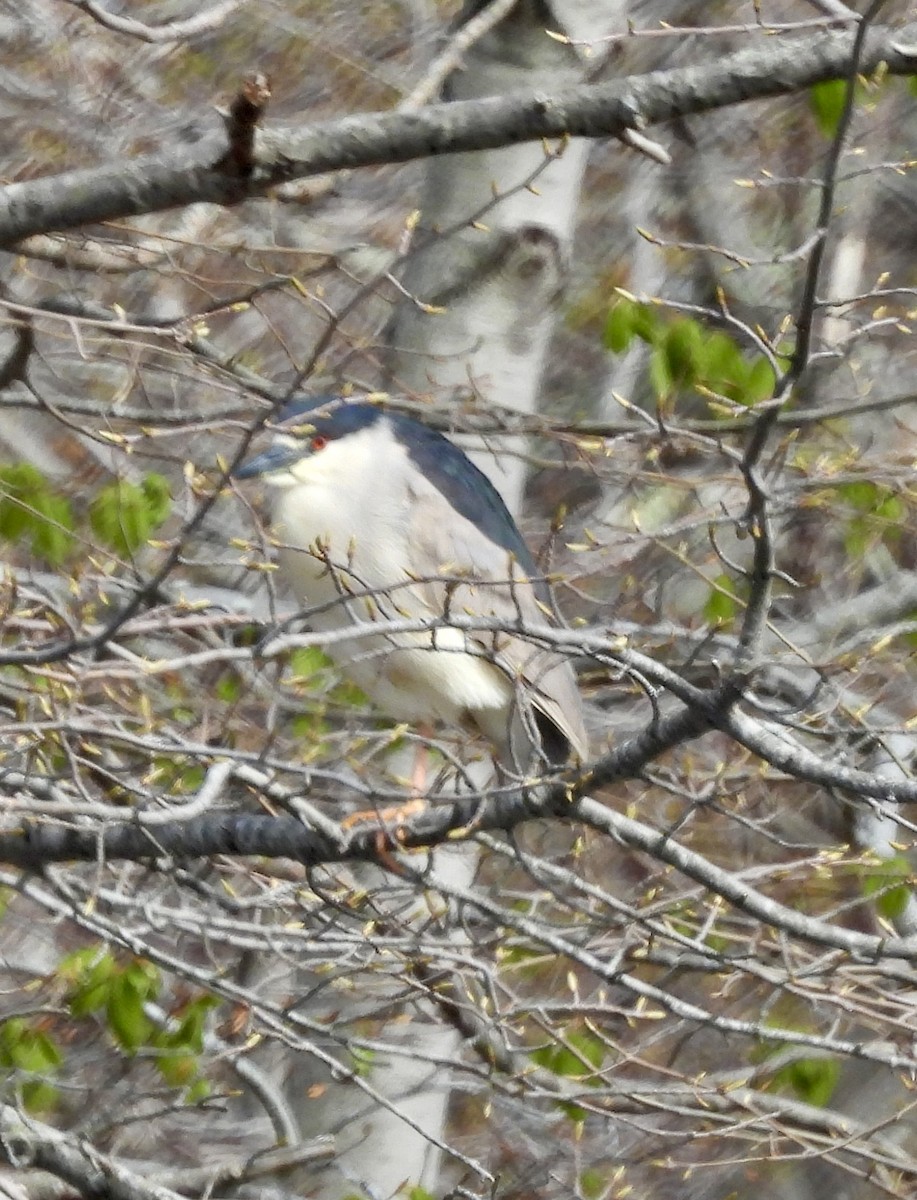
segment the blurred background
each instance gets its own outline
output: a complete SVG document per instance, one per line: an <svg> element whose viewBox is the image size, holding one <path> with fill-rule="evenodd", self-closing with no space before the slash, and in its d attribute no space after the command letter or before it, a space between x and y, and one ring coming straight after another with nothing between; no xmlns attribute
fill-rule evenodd
<svg viewBox="0 0 917 1200"><path fill-rule="evenodd" d="M2 871L0 1062L9 1073L2 1100L44 1130L61 1128L178 1195L543 1198L914 1195L915 978L909 956L872 957L817 931L915 935L909 808L823 783L765 746L782 737L829 763L897 781L911 778L916 594L914 525L915 81L878 70L858 76L848 124L844 80L647 129L643 149L614 140L519 147L316 176L226 208L205 203L28 239L4 253L0 300L0 612L3 831L31 821L98 830L141 813L187 821L207 810L330 819L405 788L388 753L416 735L384 721L309 643L263 658L264 639L296 613L275 577L261 498L227 485L221 469L290 393L370 395L456 436L501 488L583 643L574 649L598 756L650 730L682 701L626 651L710 689L737 663L753 580L747 451L775 391L784 402L756 459L776 571L742 701L762 732L760 753L721 731L683 742L593 798L660 837L641 846L613 827L536 822L406 873L242 857ZM3 183L175 153L213 128L252 70L270 79L266 124L288 132L348 115L686 67L702 75L735 51L760 56L792 37L819 40L853 28L859 4L570 0L481 3L290 0L212 4L24 0L0 4ZM9 1167L2 1187L26 1198L74 1194L46 1174ZM773 902L773 922L723 899L716 870ZM144 598L105 646L80 650L139 591ZM914 5L888 1L876 20L905 29ZM820 202L831 198L821 269L814 271ZM686 874L666 859L669 838L698 857ZM48 663L41 647L72 634L73 652ZM779 389L809 333L812 343L787 394ZM444 732L441 762L469 749ZM815 922L800 934L787 911Z"/></svg>

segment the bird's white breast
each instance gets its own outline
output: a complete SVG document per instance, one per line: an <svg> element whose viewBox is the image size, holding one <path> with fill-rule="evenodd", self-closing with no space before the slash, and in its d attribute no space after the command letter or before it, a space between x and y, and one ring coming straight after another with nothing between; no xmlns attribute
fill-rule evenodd
<svg viewBox="0 0 917 1200"><path fill-rule="evenodd" d="M273 531L278 542L282 574L313 628L324 632L360 627L361 636L328 643L327 650L354 683L393 719L412 722L444 721L457 725L467 713L498 743L504 739L513 690L504 673L483 657L469 652L464 632L444 627L431 632L383 632L384 623L436 616L410 581L420 575L436 573L439 564L417 564L411 558L409 464L406 452L384 422L351 435L302 460L291 469L292 479L274 492ZM379 477L379 461L386 463L385 479ZM379 437L388 438L389 444L380 448Z"/></svg>

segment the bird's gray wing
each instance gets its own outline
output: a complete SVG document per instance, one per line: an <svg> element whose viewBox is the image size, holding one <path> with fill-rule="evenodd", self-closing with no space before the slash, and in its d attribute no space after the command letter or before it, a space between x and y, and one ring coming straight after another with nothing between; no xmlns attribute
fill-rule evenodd
<svg viewBox="0 0 917 1200"><path fill-rule="evenodd" d="M413 588L424 607L435 614L492 618L499 622L499 630L467 632L468 647L494 661L518 687L518 712L507 735L506 750L519 766L526 753L522 746L537 746L554 766L574 755L585 762L589 752L581 697L572 667L565 656L511 632L517 628L536 628L559 624L549 605L540 601L520 564L473 523L460 515L433 486L425 482L413 487L409 521L411 560L417 577Z"/></svg>

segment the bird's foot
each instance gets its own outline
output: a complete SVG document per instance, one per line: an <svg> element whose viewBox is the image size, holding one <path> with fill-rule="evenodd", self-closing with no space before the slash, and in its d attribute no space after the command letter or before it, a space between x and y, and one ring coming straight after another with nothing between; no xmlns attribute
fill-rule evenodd
<svg viewBox="0 0 917 1200"><path fill-rule="evenodd" d="M360 810L344 818L341 823L342 829L349 830L358 825L372 822L379 826L375 836L376 849L379 856L389 868L398 871L398 867L390 852L402 847L406 838L405 823L412 817L425 810L427 802L419 796L405 803L381 809Z"/></svg>

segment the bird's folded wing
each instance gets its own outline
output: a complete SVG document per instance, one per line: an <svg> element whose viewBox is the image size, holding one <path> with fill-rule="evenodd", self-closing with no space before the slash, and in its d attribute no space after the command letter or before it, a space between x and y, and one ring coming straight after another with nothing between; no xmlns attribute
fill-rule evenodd
<svg viewBox="0 0 917 1200"><path fill-rule="evenodd" d="M566 656L550 647L550 630L558 628L546 585L540 581L528 550L520 543L518 556L492 541L481 529L449 508L445 500L431 487L415 497L411 509L412 560L424 567L411 589L419 603L431 614L460 619L476 618L495 623L495 627L466 631L468 648L489 658L519 685L519 705L529 705L546 718L581 760L587 759L588 745L581 698L573 670Z"/></svg>

